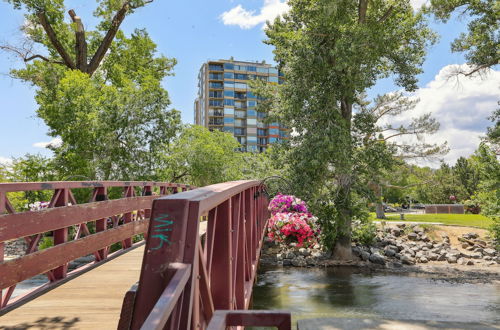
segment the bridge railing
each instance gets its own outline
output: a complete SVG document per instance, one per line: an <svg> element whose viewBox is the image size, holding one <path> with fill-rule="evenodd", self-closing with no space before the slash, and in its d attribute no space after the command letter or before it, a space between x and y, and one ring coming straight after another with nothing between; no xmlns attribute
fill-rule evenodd
<svg viewBox="0 0 500 330"><path fill-rule="evenodd" d="M209 325L213 329L237 323L261 325L252 321L258 320L258 311L249 311L245 314L231 314L235 310L244 310L249 307L258 264L261 245L268 217L268 201L260 181L235 181L208 186L170 196L165 196L154 201L139 283L125 295L120 322L118 329L206 329ZM273 325L288 330L286 320L290 314L276 313L282 316L275 318ZM202 224L206 224L206 231L199 231ZM214 318L214 312L224 309L224 313L217 312L218 316ZM267 312L260 312L263 316Z"/></svg>
<svg viewBox="0 0 500 330"><path fill-rule="evenodd" d="M192 189L187 185L159 182L123 182L113 181L83 182L68 182L4 183L0 184L0 310L10 309L40 294L68 277L68 263L80 257L93 254L95 263L111 258L110 249L113 244L120 242L122 251L133 247L133 238L140 234L147 232L152 201L159 196ZM23 211L17 212L10 200L10 196L18 192L31 193L39 191L48 192L51 197L45 209L33 211ZM24 295L10 299L17 284L39 274L47 274L49 283ZM4 261L4 248L5 242L23 238L27 247L24 255L15 259ZM73 191L82 192L83 188L91 198L88 203L78 204ZM40 240L47 235L52 236L53 246L42 250L38 250ZM69 273L70 277L88 268L84 266ZM109 200L108 193L112 189L116 199ZM122 191L116 197L117 189Z"/></svg>

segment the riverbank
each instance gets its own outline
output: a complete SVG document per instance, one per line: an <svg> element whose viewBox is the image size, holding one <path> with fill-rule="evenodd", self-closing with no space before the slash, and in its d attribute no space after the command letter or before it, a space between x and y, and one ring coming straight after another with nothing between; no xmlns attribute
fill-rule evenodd
<svg viewBox="0 0 500 330"><path fill-rule="evenodd" d="M353 244L353 259L346 261L332 260L331 252L325 251L318 245L307 248L300 248L295 246L281 247L267 240L264 246L261 259L261 264L288 267L328 267L349 266L361 268L372 271L394 273L415 273L458 282L500 282L500 253L492 248L492 242L488 239L486 230L467 227L424 225L408 223L383 223L378 226L376 239L372 245L368 246L357 245Z"/></svg>

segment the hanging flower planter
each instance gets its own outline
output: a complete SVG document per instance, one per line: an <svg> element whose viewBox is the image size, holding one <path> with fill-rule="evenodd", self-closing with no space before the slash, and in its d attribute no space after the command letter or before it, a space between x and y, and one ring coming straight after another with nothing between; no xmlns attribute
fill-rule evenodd
<svg viewBox="0 0 500 330"><path fill-rule="evenodd" d="M271 201L268 207L272 214L268 224L268 238L281 244L297 243L297 247L305 246L306 247L313 245L317 242L320 231L317 221L318 219L308 212L306 203L293 195L284 195L278 194Z"/></svg>

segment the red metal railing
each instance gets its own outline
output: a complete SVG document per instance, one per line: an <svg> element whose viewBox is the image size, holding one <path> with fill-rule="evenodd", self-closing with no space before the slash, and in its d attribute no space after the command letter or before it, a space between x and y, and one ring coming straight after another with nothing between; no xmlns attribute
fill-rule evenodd
<svg viewBox="0 0 500 330"><path fill-rule="evenodd" d="M156 194L163 195L191 189L189 185L153 182L127 182L105 181L103 182L48 182L26 183L0 183L0 275L0 309L11 308L37 295L68 277L67 267L70 261L89 254L94 254L96 263L110 258L109 252L112 244L120 242L123 250L133 247L132 237L147 232L151 206ZM9 198L9 192L52 191L52 196L47 210L16 212ZM9 301L17 284L36 275L46 273L50 283L27 294ZM26 255L9 261L4 261L4 242L24 237L27 244ZM71 189L92 189L89 203L78 204ZM45 233L52 233L54 246L37 252L40 240ZM121 198L108 201L108 190L114 187L122 190ZM86 269L83 267L71 272L71 276ZM75 228L73 237L68 236L70 227ZM95 234L89 230L88 223L93 223Z"/></svg>
<svg viewBox="0 0 500 330"><path fill-rule="evenodd" d="M119 329L213 329L221 329L233 325L262 325L277 326L281 329L290 329L290 314L281 312L252 311L240 312L249 307L263 237L268 215L267 206L268 200L259 181L238 181L213 185L158 199L154 201L139 283L126 294L123 305ZM200 235L200 228L203 219L207 219L206 234ZM239 309L240 313L232 312Z"/></svg>

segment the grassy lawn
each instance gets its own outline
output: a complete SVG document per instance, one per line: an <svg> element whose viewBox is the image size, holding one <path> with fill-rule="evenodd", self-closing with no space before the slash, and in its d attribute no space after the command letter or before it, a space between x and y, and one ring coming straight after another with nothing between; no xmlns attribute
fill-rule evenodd
<svg viewBox="0 0 500 330"><path fill-rule="evenodd" d="M468 214L405 214L405 221L430 222L437 222L442 223L448 225L469 226L482 228L487 229L492 224L492 220L482 215ZM398 214L390 213L386 213L387 221L401 221L399 213ZM376 213L370 213L370 218L373 220L377 220L375 214Z"/></svg>

